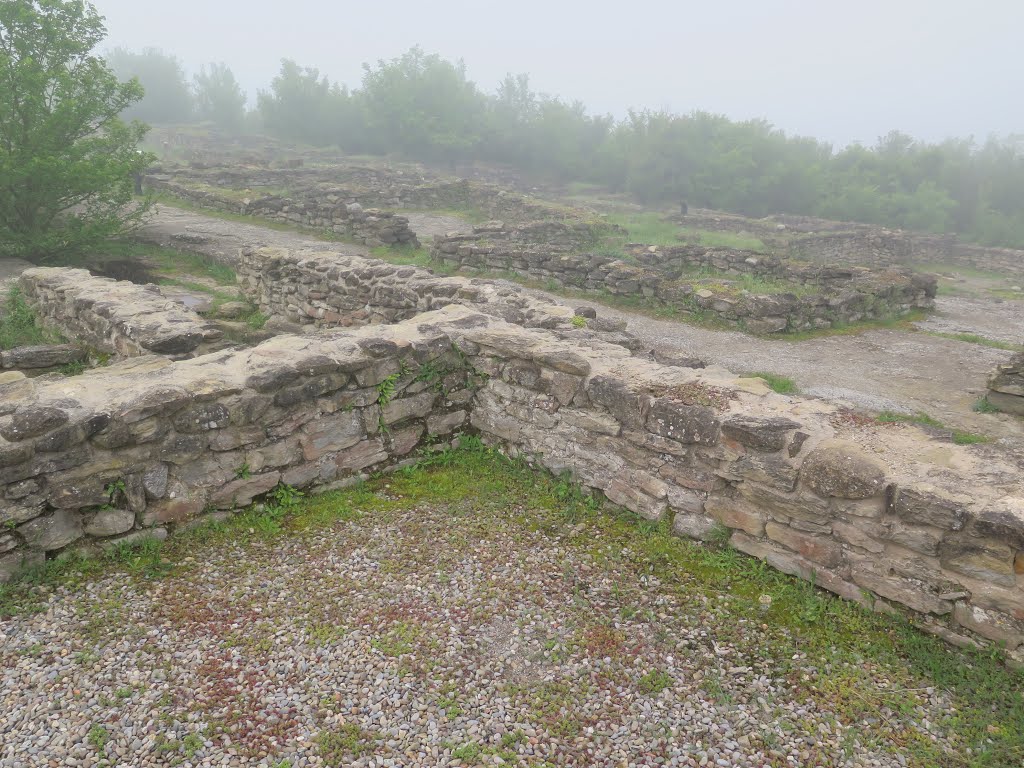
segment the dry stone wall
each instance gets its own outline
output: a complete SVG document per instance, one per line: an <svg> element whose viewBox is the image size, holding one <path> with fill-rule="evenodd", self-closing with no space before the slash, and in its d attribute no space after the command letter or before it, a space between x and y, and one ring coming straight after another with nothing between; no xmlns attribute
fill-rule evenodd
<svg viewBox="0 0 1024 768"><path fill-rule="evenodd" d="M989 379L987 401L1000 410L1005 412L1024 416L1024 353L1019 353L1006 363L998 366Z"/></svg>
<svg viewBox="0 0 1024 768"><path fill-rule="evenodd" d="M914 610L925 628L961 645L998 642L1024 662L1024 494L1019 469L975 448L944 446L941 464L921 457L936 454L927 437L911 426L852 427L824 403L776 396L758 379L743 379L716 368L696 370L662 366L599 340L569 341L548 330L522 328L465 307L449 307L393 325L275 338L255 348L175 362L146 356L60 382L24 379L0 384L0 578L67 551L91 552L147 536L162 536L249 503L282 483L308 489L340 487L367 472L408 462L428 437L441 444L463 429L575 479L647 519L667 521L679 535L715 540L726 530L734 547L845 597L883 611L900 604Z"/></svg>
<svg viewBox="0 0 1024 768"><path fill-rule="evenodd" d="M419 245L417 238L409 228L408 220L389 211L364 207L349 190L338 188L320 188L308 189L285 196L276 194L241 197L235 192L198 188L158 175L146 176L146 184L150 188L184 200L198 207L252 216L343 236L372 247L387 245Z"/></svg>
<svg viewBox="0 0 1024 768"><path fill-rule="evenodd" d="M355 326L378 323L393 323L413 317L419 313L454 304L466 305L517 324L550 328L570 328L574 314L572 310L547 299L531 296L521 289L497 285L492 281L459 277L440 277L414 266L398 266L382 261L332 252L289 251L279 249L262 248L244 250L237 265L241 288L257 304L263 313L292 323L322 327Z"/></svg>
<svg viewBox="0 0 1024 768"><path fill-rule="evenodd" d="M936 278L893 267L882 270L794 264L767 254L692 246L635 248L633 264L613 255L576 252L572 246L557 242L540 246L520 228L486 225L468 233L435 238L431 251L432 259L445 266L463 269L511 271L563 285L618 296L653 300L688 313L704 313L759 334L827 328L835 324L897 316L917 308L932 308L936 291ZM729 275L748 275L792 284L793 289L759 294L728 283ZM726 279L691 276L695 270L713 270Z"/></svg>
<svg viewBox="0 0 1024 768"><path fill-rule="evenodd" d="M157 285L142 285L93 276L87 270L50 267L25 270L19 278L19 286L26 301L36 312L46 326L54 328L67 337L103 352L125 356L134 356L155 353L177 358L191 356L200 350L202 344L220 340L223 333L196 313L165 297Z"/></svg>

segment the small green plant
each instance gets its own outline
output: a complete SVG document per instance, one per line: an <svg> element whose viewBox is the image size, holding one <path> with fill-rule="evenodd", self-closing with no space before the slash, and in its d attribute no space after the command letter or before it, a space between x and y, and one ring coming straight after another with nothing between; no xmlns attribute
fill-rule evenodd
<svg viewBox="0 0 1024 768"><path fill-rule="evenodd" d="M182 742L184 750L185 757L189 759L193 758L198 751L202 749L204 745L204 740L198 735L193 733L185 736Z"/></svg>
<svg viewBox="0 0 1024 768"><path fill-rule="evenodd" d="M244 462L235 470L234 475L236 479L247 479L251 477L251 470L250 466L248 462Z"/></svg>
<svg viewBox="0 0 1024 768"><path fill-rule="evenodd" d="M80 375L87 369L87 365L81 361L73 361L60 366L57 372L66 377L70 377Z"/></svg>
<svg viewBox="0 0 1024 768"><path fill-rule="evenodd" d="M587 327L587 319L580 315L574 315L571 321L571 324L573 328L581 329Z"/></svg>
<svg viewBox="0 0 1024 768"><path fill-rule="evenodd" d="M986 397L982 397L972 405L972 410L979 413L996 413L1000 410L990 402Z"/></svg>
<svg viewBox="0 0 1024 768"><path fill-rule="evenodd" d="M4 350L22 346L54 343L62 340L58 334L49 331L41 326L34 311L25 300L20 288L16 285L10 288L7 294L6 301L0 309L0 349Z"/></svg>
<svg viewBox="0 0 1024 768"><path fill-rule="evenodd" d="M245 321L249 327L255 330L262 330L269 319L269 316L259 311L255 311L247 317Z"/></svg>
<svg viewBox="0 0 1024 768"><path fill-rule="evenodd" d="M475 742L468 742L452 751L452 757L459 760L466 761L477 761L481 755L482 750L479 744Z"/></svg>
<svg viewBox="0 0 1024 768"><path fill-rule="evenodd" d="M649 695L657 694L670 687L672 683L672 677L662 670L652 670L641 677L638 683L638 689L643 693Z"/></svg>
<svg viewBox="0 0 1024 768"><path fill-rule="evenodd" d="M106 728L98 724L94 724L87 733L87 743L97 751L102 753L109 741L110 736Z"/></svg>
<svg viewBox="0 0 1024 768"><path fill-rule="evenodd" d="M795 381L791 378L767 372L748 372L746 376L754 378L760 378L764 380L771 390L777 393L787 395L799 393L799 389Z"/></svg>
<svg viewBox="0 0 1024 768"><path fill-rule="evenodd" d="M402 377L400 373L396 373L387 377L380 382L377 387L378 393L377 403L382 407L390 403L395 394L398 380Z"/></svg>
<svg viewBox="0 0 1024 768"><path fill-rule="evenodd" d="M334 731L321 731L317 739L318 753L328 766L335 768L349 765L349 758L353 757L358 758L372 752L376 738L353 723L345 723Z"/></svg>

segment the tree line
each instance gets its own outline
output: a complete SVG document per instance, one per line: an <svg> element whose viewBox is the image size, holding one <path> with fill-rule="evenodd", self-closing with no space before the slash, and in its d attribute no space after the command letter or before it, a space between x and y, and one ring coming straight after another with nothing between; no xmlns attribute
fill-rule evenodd
<svg viewBox="0 0 1024 768"><path fill-rule="evenodd" d="M955 232L984 244L1024 247L1024 141L1019 137L976 144L968 139L925 144L895 130L870 147L855 145L841 149L811 138L789 136L763 120L738 121L701 111L683 115L647 110L631 112L624 121L589 113L583 104L534 92L526 75L507 76L493 94L482 90L468 78L465 65L414 48L396 59L365 66L361 86L352 90L307 67L286 59L268 89L258 93L254 110L246 116L240 90L226 66L197 76L194 105L185 111L171 103L187 90L179 65L175 87L155 87L158 78L169 77L173 66L155 67L162 54L152 51L139 56L152 61L151 70L124 68L125 51L109 59L119 74L137 74L148 94L138 107L146 120L163 122L204 115L230 129L245 125L283 140L318 146L333 146L350 153L395 154L422 161L456 165L479 161L506 164L535 177L556 181L600 184L649 204L687 204L757 216L779 213L802 214L932 232Z"/></svg>
<svg viewBox="0 0 1024 768"><path fill-rule="evenodd" d="M758 216L793 213L935 232L955 232L985 244L1024 247L1024 144L1020 139L952 140L930 145L894 131L869 147L855 145L841 149L811 138L789 136L762 120L738 121L701 111L683 115L647 110L631 112L624 120L589 113L584 104L535 92L526 75L508 75L492 93L484 91L468 78L465 66L415 48L394 59L365 66L359 87L351 89L310 68L286 59L268 88L259 92L252 107L229 66L207 64L189 81L179 60L161 51L116 49L97 55L94 50L105 35L103 21L91 6L72 0L10 0L0 4L0 203L0 251L11 253L56 252L136 222L146 206L138 204L125 214L124 203L131 198L131 176L152 158L135 150L149 123L209 122L230 133L259 132L287 141L362 154L390 154L455 167L480 161L511 166L529 176L564 183L591 183L629 194L646 204L700 206Z"/></svg>

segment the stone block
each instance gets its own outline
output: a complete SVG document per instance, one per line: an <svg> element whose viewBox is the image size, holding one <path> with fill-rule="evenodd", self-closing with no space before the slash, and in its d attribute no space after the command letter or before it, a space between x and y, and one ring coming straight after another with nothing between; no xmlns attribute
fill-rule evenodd
<svg viewBox="0 0 1024 768"><path fill-rule="evenodd" d="M920 485L913 487L900 487L894 490L890 497L888 506L890 513L910 523L925 525L952 531L961 531L969 518L969 513L965 499L953 495L950 491L929 485Z"/></svg>
<svg viewBox="0 0 1024 768"><path fill-rule="evenodd" d="M964 537L957 539L947 539L940 545L939 558L942 568L1000 586L1013 587L1016 583L1016 576L1014 567L1015 549L1002 541L990 539L977 539Z"/></svg>
<svg viewBox="0 0 1024 768"><path fill-rule="evenodd" d="M950 601L941 599L919 582L901 577L884 575L868 568L854 567L851 579L858 585L881 597L908 607L920 613L928 614L945 615L951 613L952 605Z"/></svg>
<svg viewBox="0 0 1024 768"><path fill-rule="evenodd" d="M97 512L84 526L85 534L96 537L108 537L123 533L131 529L135 522L135 513L130 510L118 509L105 509Z"/></svg>
<svg viewBox="0 0 1024 768"><path fill-rule="evenodd" d="M742 415L730 417L722 425L722 431L723 435L755 450L770 452L780 451L785 447L788 432L800 428L801 424L788 419L778 417L770 418L760 418Z"/></svg>
<svg viewBox="0 0 1024 768"><path fill-rule="evenodd" d="M18 527L17 530L30 548L43 551L50 551L62 548L81 538L84 534L81 517L77 512L66 510L58 510L44 516L37 517Z"/></svg>
<svg viewBox="0 0 1024 768"><path fill-rule="evenodd" d="M467 411L460 410L446 414L439 414L433 415L427 418L427 429L429 434L433 436L449 434L465 424L468 417Z"/></svg>
<svg viewBox="0 0 1024 768"><path fill-rule="evenodd" d="M354 410L330 415L310 422L304 427L299 443L306 461L313 461L321 457L350 447L358 443L365 436L362 415Z"/></svg>
<svg viewBox="0 0 1024 768"><path fill-rule="evenodd" d="M382 407L382 420L388 425L397 423L410 418L421 418L430 413L437 398L437 393L433 391L426 391L413 396L397 399L390 402Z"/></svg>
<svg viewBox="0 0 1024 768"><path fill-rule="evenodd" d="M1019 549L1024 549L1024 498L1013 496L1004 496L991 504L977 515L976 530L981 534L996 539L1000 539Z"/></svg>
<svg viewBox="0 0 1024 768"><path fill-rule="evenodd" d="M635 393L620 379L599 375L594 377L589 381L586 391L591 401L607 409L612 416L625 427L632 430L645 430L652 399L647 395Z"/></svg>
<svg viewBox="0 0 1024 768"><path fill-rule="evenodd" d="M877 538L873 537L873 533L880 535L884 531L869 522L852 523L836 520L832 524L832 532L840 540L844 542L873 554L880 554L885 551L885 546Z"/></svg>
<svg viewBox="0 0 1024 768"><path fill-rule="evenodd" d="M942 537L941 530L928 527L907 525L898 521L893 521L887 525L882 537L884 540L893 542L913 551L933 557L938 555Z"/></svg>
<svg viewBox="0 0 1024 768"><path fill-rule="evenodd" d="M757 539L737 530L730 538L730 546L744 553L762 560L778 570L801 579L814 582L816 586L826 589L848 600L865 605L870 604L859 587L845 579L839 574L811 562L799 555L784 549L776 543Z"/></svg>
<svg viewBox="0 0 1024 768"><path fill-rule="evenodd" d="M365 440L350 448L339 452L335 458L335 463L339 470L350 471L358 471L384 461L389 457L380 438L373 439Z"/></svg>
<svg viewBox="0 0 1024 768"><path fill-rule="evenodd" d="M707 541L714 538L716 530L716 521L711 517L701 514L684 512L676 514L673 520L673 532L679 536L702 541Z"/></svg>
<svg viewBox="0 0 1024 768"><path fill-rule="evenodd" d="M765 535L766 515L761 511L739 499L716 498L712 497L705 502L705 509L708 515L731 529L738 529L756 538L760 538Z"/></svg>
<svg viewBox="0 0 1024 768"><path fill-rule="evenodd" d="M827 568L835 568L842 563L843 559L841 546L832 539L822 536L811 535L777 523L769 520L766 525L765 532L769 538L796 552L806 559L819 564Z"/></svg>
<svg viewBox="0 0 1024 768"><path fill-rule="evenodd" d="M856 444L844 441L834 440L820 446L810 453L804 461L801 471L801 481L821 497L835 497L854 500L865 499L882 494L885 489L887 468L879 460L864 453Z"/></svg>
<svg viewBox="0 0 1024 768"><path fill-rule="evenodd" d="M660 521L667 510L667 500L652 498L635 487L625 478L615 478L603 489L606 496L611 502L627 509L649 520Z"/></svg>
<svg viewBox="0 0 1024 768"><path fill-rule="evenodd" d="M962 601L955 604L953 615L956 622L961 626L969 629L987 639L995 642L1008 650L1012 650L1024 645L1024 621L1012 617L1000 612L990 610Z"/></svg>
<svg viewBox="0 0 1024 768"><path fill-rule="evenodd" d="M224 509L241 508L249 505L255 497L267 493L277 486L281 479L281 474L277 470L245 478L240 478L230 482L214 492L210 499L210 504L217 509Z"/></svg>
<svg viewBox="0 0 1024 768"><path fill-rule="evenodd" d="M411 452L417 445L424 432L424 427L421 425L415 425L408 428L391 432L388 436L388 441L390 445L390 453L396 456L403 456Z"/></svg>
<svg viewBox="0 0 1024 768"><path fill-rule="evenodd" d="M646 424L648 429L655 434L687 444L713 445L718 441L720 433L720 422L712 409L705 406L695 406L687 405L665 398L659 398L653 401Z"/></svg>
<svg viewBox="0 0 1024 768"><path fill-rule="evenodd" d="M8 419L0 419L0 436L11 443L21 441L44 434L67 423L70 418L66 412L58 408L47 406L21 406Z"/></svg>

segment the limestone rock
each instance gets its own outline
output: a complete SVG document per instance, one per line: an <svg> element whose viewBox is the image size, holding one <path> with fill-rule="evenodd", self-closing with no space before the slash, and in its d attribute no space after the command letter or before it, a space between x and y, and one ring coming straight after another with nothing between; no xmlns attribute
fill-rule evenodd
<svg viewBox="0 0 1024 768"><path fill-rule="evenodd" d="M835 440L821 445L810 453L804 461L800 474L801 481L822 497L835 497L847 499L866 499L882 493L885 489L887 469L879 460L863 453L857 445L849 442Z"/></svg>

